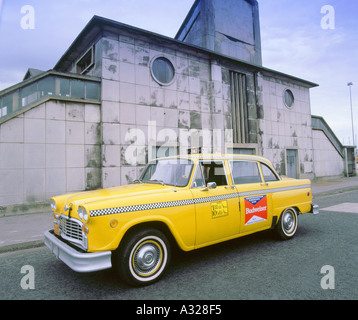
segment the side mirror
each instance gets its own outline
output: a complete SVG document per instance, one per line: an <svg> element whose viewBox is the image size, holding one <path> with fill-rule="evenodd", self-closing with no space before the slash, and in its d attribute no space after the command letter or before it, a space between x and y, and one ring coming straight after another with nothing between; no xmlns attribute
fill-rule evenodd
<svg viewBox="0 0 358 320"><path fill-rule="evenodd" d="M216 182L208 182L207 185L208 186L200 191L209 191L209 189L215 189L217 186Z"/></svg>

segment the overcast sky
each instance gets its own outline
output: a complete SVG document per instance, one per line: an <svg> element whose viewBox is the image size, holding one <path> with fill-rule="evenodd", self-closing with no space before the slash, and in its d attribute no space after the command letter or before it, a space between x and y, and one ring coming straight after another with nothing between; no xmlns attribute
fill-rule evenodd
<svg viewBox="0 0 358 320"><path fill-rule="evenodd" d="M261 29L263 66L317 83L320 87L311 89L311 100L312 114L323 116L344 144L352 143L352 136L349 91L347 83L353 82L352 92L355 121L355 134L358 135L358 0L259 0ZM171 37L175 35L195 0L63 0L59 1L49 0L0 0L0 91L21 81L29 67L45 70L52 69L60 58L94 14ZM34 9L34 26L29 26L29 20L24 20L26 13L21 13L21 9L28 4ZM327 5L335 11L327 11ZM23 27L34 27L27 29Z"/></svg>

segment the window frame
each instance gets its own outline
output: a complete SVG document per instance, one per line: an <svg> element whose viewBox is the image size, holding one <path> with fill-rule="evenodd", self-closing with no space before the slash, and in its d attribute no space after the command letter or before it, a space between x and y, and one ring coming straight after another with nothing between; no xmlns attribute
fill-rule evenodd
<svg viewBox="0 0 358 320"><path fill-rule="evenodd" d="M229 167L233 185L240 185L255 184L260 183L261 185L264 181L260 165L258 161L242 160L236 159L234 159L229 161ZM237 182L235 181L235 177L233 173L233 166L234 162L243 162L247 163L256 164L258 175L261 181L249 182Z"/></svg>
<svg viewBox="0 0 358 320"><path fill-rule="evenodd" d="M288 88L286 88L283 92L283 100L285 105L288 109L292 109L294 107L295 101L295 97L293 91ZM289 103L286 99L286 94L288 94L292 100L292 102L290 101Z"/></svg>
<svg viewBox="0 0 358 320"><path fill-rule="evenodd" d="M224 160L199 160L196 165L191 185L191 188L205 188L209 182L216 182L214 181L210 181L208 178L208 181L206 181L204 171L203 173L202 167L203 165L207 164L211 163L210 164L214 163L216 166L218 163L222 164L222 167L224 171L225 181L226 179L226 184L217 184L217 187L224 186L228 186L231 184L230 183ZM203 186L193 186L195 181L198 170L200 170L203 178L204 184Z"/></svg>
<svg viewBox="0 0 358 320"><path fill-rule="evenodd" d="M249 135L249 113L248 109L247 76L245 73L230 70L230 84L231 106L232 120L233 140L234 144L237 143L242 144L246 144L250 142Z"/></svg>
<svg viewBox="0 0 358 320"><path fill-rule="evenodd" d="M266 182L276 182L281 180L279 176L271 167L264 163L260 162L261 169L262 175L262 177L266 184ZM266 180L264 172L264 167L268 168L273 175L275 176L276 180Z"/></svg>
<svg viewBox="0 0 358 320"><path fill-rule="evenodd" d="M190 188L194 189L197 188L201 188L206 187L204 174L203 174L201 166L200 161L198 161L195 168L192 181L191 186ZM198 185L194 186L194 184L196 180L196 177L199 170L203 181L203 185Z"/></svg>
<svg viewBox="0 0 358 320"><path fill-rule="evenodd" d="M86 74L89 70L93 68L95 63L94 52L95 52L94 47L94 45L93 44L76 62L76 73L81 74L81 75ZM89 63L87 63L88 61L89 59Z"/></svg>
<svg viewBox="0 0 358 320"><path fill-rule="evenodd" d="M170 86L175 81L176 73L175 67L173 63L168 57L161 55L160 55L153 58L150 65L150 70L152 77L154 80L155 81L162 86ZM157 60L160 60L167 61L169 65L172 69L173 73L173 75L172 79L168 82L164 82L158 77L157 76L154 70L154 65Z"/></svg>

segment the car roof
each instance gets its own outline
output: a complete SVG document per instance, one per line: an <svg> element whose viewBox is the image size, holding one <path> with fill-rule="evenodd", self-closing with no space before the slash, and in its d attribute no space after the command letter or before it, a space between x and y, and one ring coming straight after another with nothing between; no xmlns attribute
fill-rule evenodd
<svg viewBox="0 0 358 320"><path fill-rule="evenodd" d="M240 160L259 161L265 163L272 167L272 163L267 159L263 157L254 155L242 154L189 154L187 155L182 155L165 157L157 159L157 160L162 159L175 159L180 158L184 159L201 160Z"/></svg>

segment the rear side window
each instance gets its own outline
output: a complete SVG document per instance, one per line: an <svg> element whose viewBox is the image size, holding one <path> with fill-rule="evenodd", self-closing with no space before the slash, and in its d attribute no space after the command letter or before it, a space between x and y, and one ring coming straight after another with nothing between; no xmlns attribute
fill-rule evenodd
<svg viewBox="0 0 358 320"><path fill-rule="evenodd" d="M230 164L231 174L235 185L236 184L262 183L262 180L257 162L249 161L231 161Z"/></svg>
<svg viewBox="0 0 358 320"><path fill-rule="evenodd" d="M261 162L261 166L265 182L279 181L279 179L273 171L266 165L262 163Z"/></svg>

